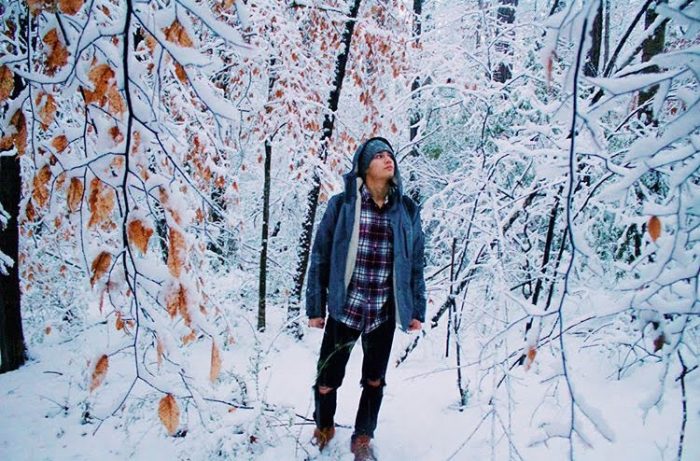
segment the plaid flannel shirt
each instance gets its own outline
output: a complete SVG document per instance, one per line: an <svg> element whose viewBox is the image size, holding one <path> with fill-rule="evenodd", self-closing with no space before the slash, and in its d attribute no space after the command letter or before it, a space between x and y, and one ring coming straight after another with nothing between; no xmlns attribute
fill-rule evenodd
<svg viewBox="0 0 700 461"><path fill-rule="evenodd" d="M348 290L345 307L343 314L338 320L349 327L367 333L375 329L390 318L388 310L385 306L392 293L393 249L393 235L389 218L386 212L389 208L388 198L381 210L375 203L366 188L362 185L361 192L361 204L359 237L356 261L354 270Z"/></svg>

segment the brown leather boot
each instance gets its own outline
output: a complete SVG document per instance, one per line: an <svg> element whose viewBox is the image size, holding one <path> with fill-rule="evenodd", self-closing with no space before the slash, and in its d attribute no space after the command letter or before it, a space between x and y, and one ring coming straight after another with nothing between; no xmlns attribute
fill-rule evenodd
<svg viewBox="0 0 700 461"><path fill-rule="evenodd" d="M319 451L322 451L334 436L335 434L335 427L320 428L316 427L314 433L312 440L312 444L319 446Z"/></svg>
<svg viewBox="0 0 700 461"><path fill-rule="evenodd" d="M376 461L377 459L374 455L373 450L371 444L371 438L367 435L360 435L354 436L351 440L351 451L355 456L355 461Z"/></svg>

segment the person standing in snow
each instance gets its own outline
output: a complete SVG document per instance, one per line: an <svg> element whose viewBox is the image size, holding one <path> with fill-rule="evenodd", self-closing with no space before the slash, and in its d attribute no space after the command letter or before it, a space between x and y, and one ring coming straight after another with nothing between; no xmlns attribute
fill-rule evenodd
<svg viewBox="0 0 700 461"><path fill-rule="evenodd" d="M363 388L357 412L351 448L356 460L375 460L371 445L382 400L385 377L396 325L405 331L419 331L424 321L426 306L424 271L424 239L418 206L404 193L393 149L386 139L376 136L363 143L355 152L352 170L344 176L345 191L331 198L318 229L312 250L306 294L306 309L309 327L325 328L317 368L316 381L314 387L316 428L313 441L322 450L335 435L334 418L336 407L337 389L341 386L351 351L358 338L362 338L363 358L361 384Z"/></svg>

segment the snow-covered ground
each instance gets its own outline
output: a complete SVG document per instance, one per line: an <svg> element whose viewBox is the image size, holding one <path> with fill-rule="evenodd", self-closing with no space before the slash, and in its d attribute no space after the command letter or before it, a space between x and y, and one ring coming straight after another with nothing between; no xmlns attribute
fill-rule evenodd
<svg viewBox="0 0 700 461"><path fill-rule="evenodd" d="M309 442L313 427L305 418L312 418L312 385L316 354L323 333L319 330L309 331L300 343L279 331L284 312L272 309L269 330L259 336L261 372L257 385L248 379L249 408L228 412L215 402L208 403L211 416L206 416L181 402L180 437L169 437L157 417L157 402L162 395L138 383L122 408L120 403L133 378L133 358L128 353L114 354L104 383L92 393L88 392L89 361L117 344L115 331L105 334L108 325L97 325L70 341L49 335L30 349L31 361L19 370L0 376L0 460L94 460L213 459L300 460L317 457L317 451ZM506 390L495 395L501 408L507 408L506 395L512 395L509 413L492 414L488 395L475 393L461 412L456 405L456 373L444 355L444 328L439 328L427 335L405 363L389 370L384 402L374 443L380 460L565 460L568 449L564 439L551 439L545 444L531 444L543 433L538 423L550 417L565 422L566 408L546 396L549 365L536 362L532 369L514 368ZM667 381L664 400L644 417L641 405L658 385L658 377L650 366L621 381L609 379L609 369L598 352L582 349L576 356L575 388L583 404L596 409L614 441L606 441L579 413L577 423L590 446L575 437L575 460L676 460L681 416L680 383ZM343 387L340 391L336 422L341 426L328 451L320 459L350 460L349 441L360 389L361 348L358 344L352 355ZM700 379L693 373L687 376L688 418L683 460L700 460ZM240 340L222 351L221 389L231 384L231 372L250 377L251 358L257 357L252 340ZM191 348L190 361L206 377L209 363L209 343L202 341ZM394 361L414 337L404 333L397 333L393 348ZM510 436L504 438L502 428L506 427Z"/></svg>

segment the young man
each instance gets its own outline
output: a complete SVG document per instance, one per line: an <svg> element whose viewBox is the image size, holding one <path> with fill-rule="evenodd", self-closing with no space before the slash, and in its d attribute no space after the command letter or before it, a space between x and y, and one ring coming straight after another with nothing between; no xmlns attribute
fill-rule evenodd
<svg viewBox="0 0 700 461"><path fill-rule="evenodd" d="M318 229L312 250L306 295L306 308L310 327L325 328L318 364L315 387L315 442L321 451L335 434L334 421L337 389L341 386L352 347L358 338L362 338L363 358L361 383L363 387L350 446L356 460L374 460L371 444L383 395L383 387L396 324L408 332L422 329L426 307L424 274L424 240L418 207L411 199L403 195L401 180L393 150L386 138L374 137L362 144L355 153L352 170L344 176L345 191L331 198Z"/></svg>

